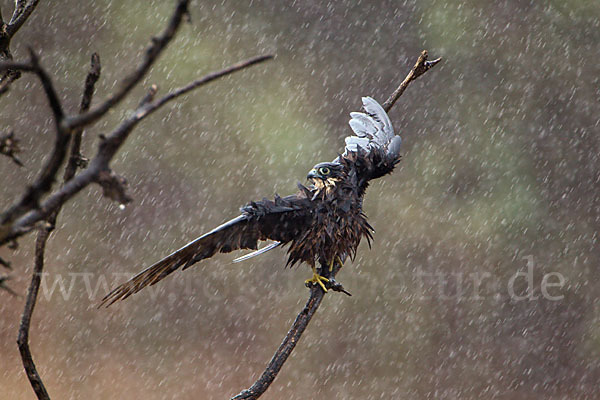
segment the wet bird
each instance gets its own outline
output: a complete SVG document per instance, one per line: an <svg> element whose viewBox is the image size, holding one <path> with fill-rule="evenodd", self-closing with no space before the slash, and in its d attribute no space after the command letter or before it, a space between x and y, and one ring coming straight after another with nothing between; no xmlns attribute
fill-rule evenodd
<svg viewBox="0 0 600 400"><path fill-rule="evenodd" d="M307 175L308 187L298 183L298 193L289 196L252 202L241 208L241 215L221 225L191 242L149 267L107 294L99 304L108 306L158 282L179 268L186 269L201 260L211 257L219 252L226 253L240 249L251 249L255 251L234 261L242 261L281 246L288 246L288 266L303 262L312 267L313 275L305 284L319 285L325 292L331 287L333 280L328 277L336 262L341 266L348 257L353 260L362 237L371 244L373 228L369 224L362 208L364 195L370 181L390 173L400 160L401 137L395 135L388 115L379 103L370 97L362 97L363 112L352 112L349 124L354 134L346 138L344 152L331 162L323 162L314 166ZM274 242L258 250L258 242L267 240ZM316 267L316 262L321 265L320 271Z"/></svg>

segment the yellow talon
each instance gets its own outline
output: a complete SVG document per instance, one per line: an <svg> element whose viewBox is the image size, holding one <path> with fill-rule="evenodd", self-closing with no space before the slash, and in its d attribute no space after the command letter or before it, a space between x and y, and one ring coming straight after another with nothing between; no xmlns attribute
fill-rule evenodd
<svg viewBox="0 0 600 400"><path fill-rule="evenodd" d="M340 268L344 265L340 257L336 255L337 256L333 257L329 265L329 272L332 272L333 270L334 265L337 260L338 264L339 262Z"/></svg>
<svg viewBox="0 0 600 400"><path fill-rule="evenodd" d="M315 267L314 266L312 267L313 271L313 275L311 279L307 279L304 284L309 284L309 283L313 284L316 283L322 288L325 293L329 292L328 291L323 282L329 282L329 279L318 274Z"/></svg>

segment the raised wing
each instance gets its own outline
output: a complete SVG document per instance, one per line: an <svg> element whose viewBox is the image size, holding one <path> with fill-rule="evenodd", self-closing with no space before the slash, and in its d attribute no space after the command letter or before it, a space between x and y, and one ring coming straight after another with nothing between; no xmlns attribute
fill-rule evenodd
<svg viewBox="0 0 600 400"><path fill-rule="evenodd" d="M294 195L283 198L276 196L274 201L264 199L259 202L253 202L242 208L242 214L194 240L141 272L128 281L108 293L100 302L99 306L109 306L115 302L126 298L147 286L155 284L180 267L184 270L202 259L210 258L218 252L225 253L240 249L257 249L258 240L273 240L285 244L301 234L309 224L311 214L309 209L310 203L308 199Z"/></svg>
<svg viewBox="0 0 600 400"><path fill-rule="evenodd" d="M390 119L381 105L371 97L363 97L362 100L364 112L352 112L349 124L355 135L350 136L345 139L345 150L342 157L355 162L359 158L362 178L366 181L377 178L391 172L400 159L401 137L395 134Z"/></svg>

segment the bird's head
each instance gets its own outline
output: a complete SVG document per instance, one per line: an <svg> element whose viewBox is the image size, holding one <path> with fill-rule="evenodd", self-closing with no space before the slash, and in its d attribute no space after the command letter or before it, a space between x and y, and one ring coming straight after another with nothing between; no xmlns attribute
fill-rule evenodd
<svg viewBox="0 0 600 400"><path fill-rule="evenodd" d="M326 189L328 192L335 187L337 183L343 179L343 168L340 164L328 162L324 162L316 165L309 171L307 178L318 190Z"/></svg>

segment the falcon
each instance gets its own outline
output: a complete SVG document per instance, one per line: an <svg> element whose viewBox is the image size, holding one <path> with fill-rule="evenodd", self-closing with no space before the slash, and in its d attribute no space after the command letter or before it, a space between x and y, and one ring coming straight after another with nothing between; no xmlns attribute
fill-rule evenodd
<svg viewBox="0 0 600 400"><path fill-rule="evenodd" d="M400 159L401 138L395 134L388 115L379 103L370 97L362 97L363 112L352 112L349 124L354 134L345 138L345 150L334 161L317 163L307 174L308 186L298 183L298 193L289 196L252 202L241 208L241 215L217 227L152 265L110 292L102 300L100 305L109 306L138 292L146 286L153 285L180 268L184 270L202 260L211 257L219 252L226 253L241 249L250 249L254 251L233 261L242 261L279 247L287 246L288 259L286 266L304 262L312 268L312 278L306 281L306 285L318 285L325 291L332 288L333 280L329 276L336 262L341 266L347 258L354 259L358 246L364 237L371 246L373 229L369 224L362 208L364 195L370 181L391 173ZM258 241L273 241L268 245L258 250ZM321 266L320 271L315 266L318 262Z"/></svg>

